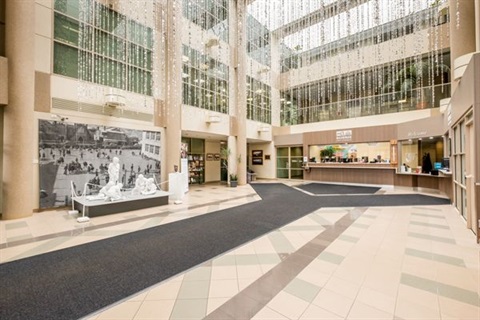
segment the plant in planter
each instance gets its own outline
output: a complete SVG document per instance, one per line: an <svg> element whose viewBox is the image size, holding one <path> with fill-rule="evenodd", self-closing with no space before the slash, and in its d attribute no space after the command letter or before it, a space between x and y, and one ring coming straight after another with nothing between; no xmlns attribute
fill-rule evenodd
<svg viewBox="0 0 480 320"><path fill-rule="evenodd" d="M221 154L223 166L223 169L224 167L228 173L229 171L229 165L228 160L231 154L231 150L229 148L225 148L221 150ZM236 174L232 173L229 174L229 178L230 186L235 188L238 184L238 178ZM240 163L241 159L240 154L237 159L238 163Z"/></svg>
<svg viewBox="0 0 480 320"><path fill-rule="evenodd" d="M328 146L326 147L320 151L320 153L321 161L324 162L328 161L333 155L335 151L333 147L334 146Z"/></svg>
<svg viewBox="0 0 480 320"><path fill-rule="evenodd" d="M230 187L237 187L238 183L238 178L236 174L230 174Z"/></svg>

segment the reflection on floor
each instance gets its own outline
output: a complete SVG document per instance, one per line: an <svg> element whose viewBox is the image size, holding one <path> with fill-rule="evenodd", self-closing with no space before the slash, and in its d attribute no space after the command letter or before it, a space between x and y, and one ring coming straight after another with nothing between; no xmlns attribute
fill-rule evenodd
<svg viewBox="0 0 480 320"><path fill-rule="evenodd" d="M148 289L87 317L87 319L362 319L480 319L479 294L479 247L472 232L466 229L465 223L451 205L442 206L347 208L321 208L300 219ZM5 262L167 223L254 201L261 200L249 185L229 188L223 185L205 185L192 187L181 205L171 205L93 218L90 222L81 224L65 210L37 213L33 217L10 221L0 221L0 262ZM413 191L384 187L378 193L404 193ZM282 181L293 186L299 182Z"/></svg>

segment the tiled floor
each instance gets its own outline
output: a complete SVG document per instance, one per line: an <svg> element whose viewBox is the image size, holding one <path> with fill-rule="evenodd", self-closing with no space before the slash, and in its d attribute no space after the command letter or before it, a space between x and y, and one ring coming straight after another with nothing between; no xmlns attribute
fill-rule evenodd
<svg viewBox="0 0 480 320"><path fill-rule="evenodd" d="M216 258L91 315L87 319L290 319L480 319L479 295L480 291L479 247L472 232L466 229L465 223L452 206L406 207L337 208L321 208L298 220L241 246ZM167 223L226 208L260 200L250 185L231 188L219 185L192 186L181 205L170 204L166 206L94 218L88 223L79 223L65 211L42 212L28 218L11 221L0 221L0 262L5 262ZM383 188L380 193L404 193L413 191Z"/></svg>

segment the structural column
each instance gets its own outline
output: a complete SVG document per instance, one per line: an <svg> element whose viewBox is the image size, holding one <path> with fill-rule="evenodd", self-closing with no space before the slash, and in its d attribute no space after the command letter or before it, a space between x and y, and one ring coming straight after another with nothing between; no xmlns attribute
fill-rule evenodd
<svg viewBox="0 0 480 320"><path fill-rule="evenodd" d="M455 60L463 55L474 52L476 50L475 45L475 1L449 0L450 20L450 51L452 71L455 66ZM452 79L451 85L452 87L452 95L458 84L458 83Z"/></svg>
<svg viewBox="0 0 480 320"><path fill-rule="evenodd" d="M166 46L165 50L166 54L165 79L165 111L164 115L166 119L166 158L166 170L162 176L162 180L166 180L169 173L174 171L174 165L180 166L180 158L181 138L182 132L181 127L182 105L182 31L182 0L168 0L166 3Z"/></svg>
<svg viewBox="0 0 480 320"><path fill-rule="evenodd" d="M39 205L34 203L34 192L39 192L38 187L33 185L33 163L35 146L33 142L34 130L34 103L35 55L34 51L35 35L34 25L35 15L35 0L23 0L21 1L6 1L6 23L5 27L6 35L5 43L9 69L8 104L4 109L3 180L3 219L14 219L32 215L33 209Z"/></svg>
<svg viewBox="0 0 480 320"><path fill-rule="evenodd" d="M247 149L246 126L247 112L246 101L247 97L246 90L246 46L247 42L246 23L246 0L237 0L236 3L235 12L230 12L230 17L235 17L235 25L236 33L230 32L232 38L234 33L236 37L233 47L236 51L236 64L235 66L236 78L235 115L237 139L236 146L236 153L232 156L237 164L238 185L246 184L247 178L247 162Z"/></svg>

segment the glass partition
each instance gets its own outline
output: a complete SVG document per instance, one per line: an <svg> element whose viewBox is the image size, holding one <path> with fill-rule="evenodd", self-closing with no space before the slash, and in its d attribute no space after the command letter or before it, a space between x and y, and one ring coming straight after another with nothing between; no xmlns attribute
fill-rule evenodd
<svg viewBox="0 0 480 320"><path fill-rule="evenodd" d="M313 145L309 147L309 162L324 163L330 162L345 163L390 163L390 142L372 142L370 143L344 144L320 145Z"/></svg>
<svg viewBox="0 0 480 320"><path fill-rule="evenodd" d="M424 173L430 173L435 170L442 169L445 165L443 160L444 156L444 144L443 137L437 136L438 137L419 138L402 141L399 141L399 164L401 172Z"/></svg>

